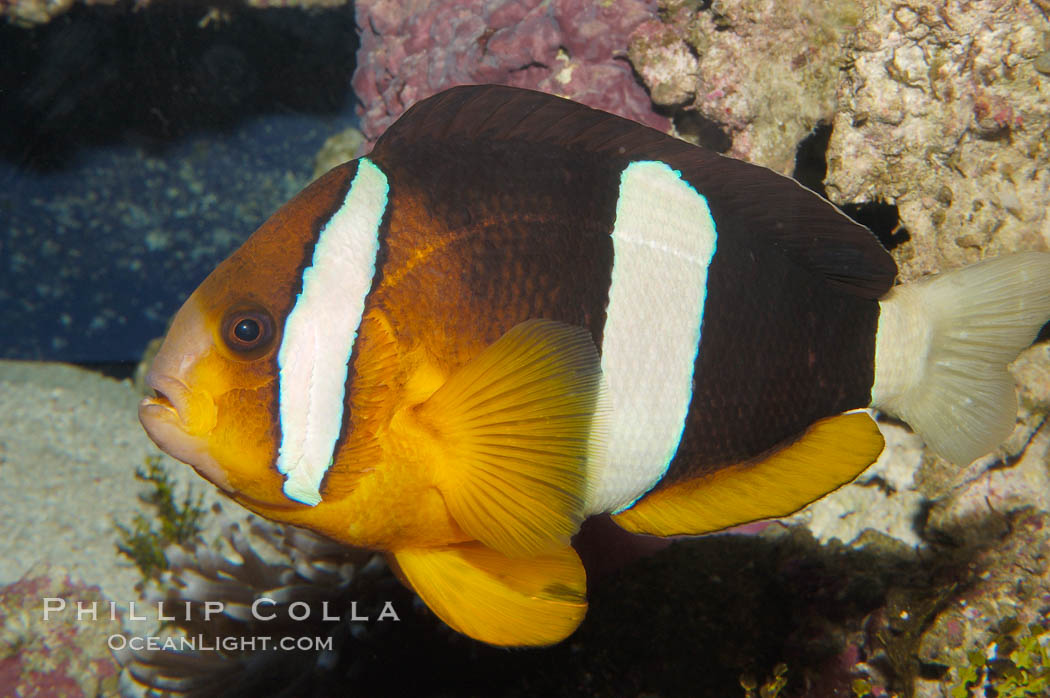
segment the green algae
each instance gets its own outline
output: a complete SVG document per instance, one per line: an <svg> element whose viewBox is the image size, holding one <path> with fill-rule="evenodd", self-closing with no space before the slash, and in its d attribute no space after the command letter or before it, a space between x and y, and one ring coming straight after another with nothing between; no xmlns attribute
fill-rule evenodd
<svg viewBox="0 0 1050 698"><path fill-rule="evenodd" d="M201 532L205 511L202 507L203 494L194 495L192 488L188 488L181 501L176 497L174 482L163 466L159 457L151 456L146 459L144 468L136 468L136 478L152 486L150 491L140 495L141 501L155 511L155 517L149 518L140 513L136 515L130 527L114 521L119 533L118 551L133 561L142 573L144 579L156 578L161 571L169 567L163 550L170 544L188 542Z"/></svg>
<svg viewBox="0 0 1050 698"><path fill-rule="evenodd" d="M957 668L958 681L951 686L949 693L950 698L967 698L973 694L973 689L992 689L998 698L1025 698L1047 695L1050 691L1050 654L1047 647L1050 642L1050 628L1040 623L1031 623L1025 626L1015 618L1008 618L1001 622L996 629L988 650L972 649L967 654L968 664Z"/></svg>

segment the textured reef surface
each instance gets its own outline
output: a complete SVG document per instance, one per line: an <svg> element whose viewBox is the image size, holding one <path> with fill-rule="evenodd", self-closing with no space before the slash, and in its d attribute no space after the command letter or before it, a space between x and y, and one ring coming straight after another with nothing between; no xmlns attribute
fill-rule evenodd
<svg viewBox="0 0 1050 698"><path fill-rule="evenodd" d="M729 140L728 154L790 174L798 145L820 122L829 120L836 110L836 94L847 39L860 18L861 6L858 2L797 3L751 2L713 2L702 11L695 2L662 2L660 15L639 26L630 38L629 57L651 94L654 103L677 114L680 129L690 130L690 123L703 119L718 127Z"/></svg>
<svg viewBox="0 0 1050 698"><path fill-rule="evenodd" d="M494 83L544 90L665 130L668 120L654 112L644 89L635 80L625 54L629 33L654 14L657 6L650 0L624 0L617 2L595 2L591 0L458 1L454 0L367 0L355 3L362 44L352 86L361 104L362 131L372 142L412 103L446 88L461 84Z"/></svg>
<svg viewBox="0 0 1050 698"><path fill-rule="evenodd" d="M74 578L64 569L42 564L32 568L18 581L0 588L0 687L7 696L81 696L114 695L117 691L120 666L106 650L107 637L121 630L121 615L118 611L111 616L108 601L97 586L89 586ZM78 602L84 610L93 609L96 617L92 622L72 623L59 619L58 607L71 611ZM40 599L48 599L48 614L42 612Z"/></svg>
<svg viewBox="0 0 1050 698"><path fill-rule="evenodd" d="M47 633L22 618L39 579L83 597L224 600L236 606L281 588L283 602L331 603L341 616L356 598L372 620L278 626L292 637L312 633L334 638L333 650L285 655L235 651L202 655L120 652L122 688L115 689L109 650L73 622L65 629L67 668L96 667L80 674L80 691L143 691L136 681L214 696L218 686L246 695L388 694L823 696L1045 696L1050 675L1050 346L1044 340L1011 367L1021 389L1018 429L998 451L961 469L930 455L904 426L884 422L887 450L862 477L788 519L733 534L684 541L593 580L590 615L575 636L553 648L512 653L483 646L449 632L377 561L244 516L203 485L205 518L199 537L164 548L169 567L134 588L139 572L116 552L118 522L160 515L136 497L149 489L133 475L154 452L134 422L135 389L70 369L0 363L0 467L11 471L0 512L10 536L0 560L3 624L0 681L66 681L70 673L26 674L49 658L31 648ZM410 103L457 83L496 82L543 89L616 112L721 151L795 176L874 229L908 279L1006 251L1049 248L1050 6L1043 0L774 2L759 0L360 1L352 8L361 39L352 82L362 131L331 138L318 161L333 164L362 152ZM198 128L180 135L169 151L195 150L189 164L174 164L152 138L132 141L129 157L98 168L118 169L137 159L174 174L151 199L75 190L73 170L58 168L103 232L119 217L140 230L126 263L173 257L167 266L148 265L158 286L170 274L203 275L219 247L231 246L306 179L321 140L348 123L345 112L290 143L292 129L254 121L266 138L246 138L240 169L217 169L214 156L242 137L201 141ZM281 42L252 25L318 27L288 14L257 20L199 9L179 31L202 41L192 90L217 84L225 127L238 131L258 108L244 76L261 75L233 28L251 32L265 49ZM60 250L82 248L84 228L75 218L46 224L50 202L17 201L25 182L8 177L0 208L27 239L46 237L57 267L83 283L33 279L36 285L94 289L95 277L121 269L102 256L90 258L91 270ZM0 291L39 315L62 318L64 300L41 304L48 290L13 286L11 271L37 277L8 237L0 251L8 275ZM41 80L17 104L50 103L77 115L85 102L44 98L83 94L83 85ZM190 620L173 623L168 633L253 634L259 630L236 612L219 625ZM34 6L63 11L74 3L0 2L4 18ZM86 9L78 5L56 22L68 40ZM214 248L200 259L176 255L193 237ZM327 59L347 87L352 58L345 52ZM375 604L391 600L401 621L376 623ZM18 583L35 562L60 563L84 584L39 567ZM262 162L283 143L289 159L264 175ZM185 466L159 459L182 485L195 477ZM237 224L214 217L231 205L246 213ZM178 304L171 286L152 323ZM146 222L154 211L172 211L162 226ZM143 631L122 615L124 632ZM159 0L139 12L162 12Z"/></svg>
<svg viewBox="0 0 1050 698"><path fill-rule="evenodd" d="M909 242L894 249L903 280L1008 250L1045 247L1049 237L1047 215L1050 193L1047 177L1050 82L1047 73L1047 6L1043 3L1018 0L973 2L915 1L891 3L844 0L818 4L750 1L698 3L663 1L660 16L639 26L631 37L630 59L657 103L672 110L677 124L702 118L729 138L728 153L790 174L796 148L819 123L830 128L823 185L830 200L841 205L885 203L895 206Z"/></svg>

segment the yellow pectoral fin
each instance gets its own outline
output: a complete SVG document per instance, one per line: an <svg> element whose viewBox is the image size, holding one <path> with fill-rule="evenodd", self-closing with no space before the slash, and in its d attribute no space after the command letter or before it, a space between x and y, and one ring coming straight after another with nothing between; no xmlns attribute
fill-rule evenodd
<svg viewBox="0 0 1050 698"><path fill-rule="evenodd" d="M478 543L468 543L443 548L402 550L392 554L404 580L411 585L427 605L450 627L480 641L499 646L530 646L549 645L563 640L577 628L586 613L586 576L581 562L571 547L529 559L507 557Z"/></svg>
<svg viewBox="0 0 1050 698"><path fill-rule="evenodd" d="M428 400L414 409L417 432L432 440L437 484L455 521L472 537L509 556L529 557L565 546L581 522L592 468L598 467L594 449L601 438L596 432L595 414L601 382L599 357L588 330L552 321L534 320L519 324L454 373Z"/></svg>
<svg viewBox="0 0 1050 698"><path fill-rule="evenodd" d="M760 461L731 466L698 478L674 484L644 497L633 507L612 517L617 524L632 532L660 535L697 535L756 520L788 515L853 479L877 459L885 443L874 420L865 412L855 412L824 419L812 425L800 439Z"/></svg>

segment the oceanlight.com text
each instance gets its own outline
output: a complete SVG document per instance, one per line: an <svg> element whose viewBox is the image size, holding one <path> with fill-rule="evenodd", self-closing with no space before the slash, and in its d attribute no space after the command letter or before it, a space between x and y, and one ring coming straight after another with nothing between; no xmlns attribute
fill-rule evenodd
<svg viewBox="0 0 1050 698"><path fill-rule="evenodd" d="M109 636L107 643L110 649L114 651L129 649L136 651L203 651L246 652L263 651L273 649L288 651L320 651L333 649L333 637L306 636L292 637L255 636L251 637L230 636L222 637L188 636L166 637L114 634Z"/></svg>

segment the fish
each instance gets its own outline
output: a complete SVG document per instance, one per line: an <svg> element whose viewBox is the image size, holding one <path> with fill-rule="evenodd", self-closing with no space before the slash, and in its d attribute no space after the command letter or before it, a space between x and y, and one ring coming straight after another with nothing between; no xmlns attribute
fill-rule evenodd
<svg viewBox="0 0 1050 698"><path fill-rule="evenodd" d="M790 178L557 96L506 86L455 87L413 105L379 138L369 154L331 169L290 200L208 276L179 309L146 380L156 395L142 399L138 415L151 440L243 506L269 519L307 528L350 546L382 550L396 573L442 621L460 633L496 646L545 646L564 640L581 624L588 606L586 572L571 541L587 517L606 515L627 532L664 537L701 534L792 513L853 479L877 459L884 446L875 411L906 421L939 455L963 465L995 449L1015 428L1018 398L1006 367L1050 319L1050 253L1033 251L1007 255L906 284L896 284L896 263L872 232Z"/></svg>

